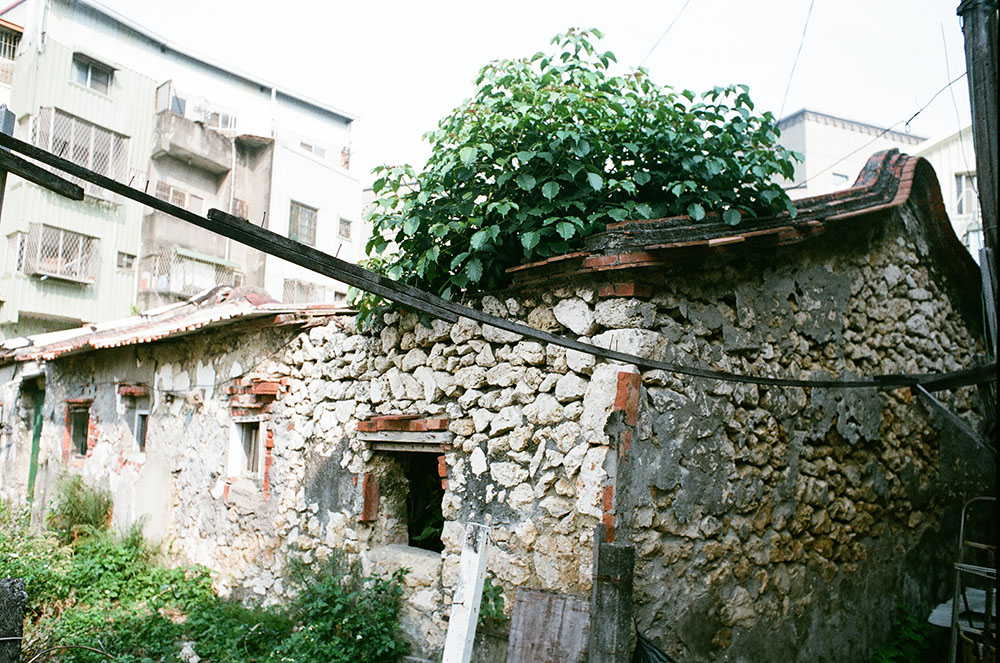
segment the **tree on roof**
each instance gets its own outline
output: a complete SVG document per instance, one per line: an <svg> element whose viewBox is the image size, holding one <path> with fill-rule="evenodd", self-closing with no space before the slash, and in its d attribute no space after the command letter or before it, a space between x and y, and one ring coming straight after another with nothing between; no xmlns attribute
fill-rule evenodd
<svg viewBox="0 0 1000 663"><path fill-rule="evenodd" d="M521 59L492 61L478 73L476 94L439 122L437 129L425 135L433 151L421 173L408 166L376 167L373 189L377 197L369 211L374 231L367 247L372 265L388 275L452 299L462 293L504 287L506 269L521 262L567 253L612 221L687 215L698 221L714 212L734 226L744 217L794 213L794 207L776 179L792 176L796 155L777 144L779 133L772 113L756 114L746 86L717 87L699 96L655 84L641 67L619 77L609 74L615 54L596 50L594 42L603 36L598 30L571 30L552 39L557 51ZM366 312L371 300L358 302Z"/></svg>

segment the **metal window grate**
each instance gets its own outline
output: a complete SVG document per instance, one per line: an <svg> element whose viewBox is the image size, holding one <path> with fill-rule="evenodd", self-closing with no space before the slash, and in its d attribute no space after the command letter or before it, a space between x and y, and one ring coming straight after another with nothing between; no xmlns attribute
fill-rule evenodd
<svg viewBox="0 0 1000 663"><path fill-rule="evenodd" d="M93 283L97 276L99 239L59 228L42 224L30 224L28 233L24 236L19 264L20 271L32 275L54 277L84 283Z"/></svg>
<svg viewBox="0 0 1000 663"><path fill-rule="evenodd" d="M332 289L326 286L310 282L292 279L285 279L283 286L283 294L282 301L287 304L322 303L334 300L334 293Z"/></svg>
<svg viewBox="0 0 1000 663"><path fill-rule="evenodd" d="M31 142L39 147L120 182L130 183L139 171L130 172L128 165L128 138L66 113L57 108L41 108L31 127ZM119 202L119 198L97 186L68 174L60 175L82 186L87 196L106 201Z"/></svg>
<svg viewBox="0 0 1000 663"><path fill-rule="evenodd" d="M21 35L15 32L4 29L0 29L0 59L11 60L15 59L18 46L21 39Z"/></svg>
<svg viewBox="0 0 1000 663"><path fill-rule="evenodd" d="M185 256L171 249L142 257L140 268L141 277L139 289L143 292L151 291L161 295L166 295L186 299L218 285L239 286L243 284L243 273L228 265L201 260Z"/></svg>

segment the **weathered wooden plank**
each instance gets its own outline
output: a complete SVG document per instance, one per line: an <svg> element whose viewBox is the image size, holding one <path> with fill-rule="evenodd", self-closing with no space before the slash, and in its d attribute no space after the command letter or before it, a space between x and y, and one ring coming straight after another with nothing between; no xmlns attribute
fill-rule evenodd
<svg viewBox="0 0 1000 663"><path fill-rule="evenodd" d="M460 560L458 580L455 587L442 659L442 663L469 663L472 654L485 576L490 537L490 531L487 526L469 522L466 527L466 533Z"/></svg>
<svg viewBox="0 0 1000 663"><path fill-rule="evenodd" d="M24 179L72 200L81 201L85 198L83 188L7 151L0 150L0 169L14 174Z"/></svg>
<svg viewBox="0 0 1000 663"><path fill-rule="evenodd" d="M384 442L380 443L372 443L371 450L378 452L406 452L429 453L442 454L446 449L440 444L389 443Z"/></svg>
<svg viewBox="0 0 1000 663"><path fill-rule="evenodd" d="M590 618L589 604L585 598L570 595L518 587L516 592L506 659L507 663L585 663L587 659L587 647Z"/></svg>
<svg viewBox="0 0 1000 663"><path fill-rule="evenodd" d="M361 432L357 433L358 439L363 441L378 442L409 442L421 444L439 444L449 442L454 438L453 434L449 432L442 432L382 431L375 432Z"/></svg>

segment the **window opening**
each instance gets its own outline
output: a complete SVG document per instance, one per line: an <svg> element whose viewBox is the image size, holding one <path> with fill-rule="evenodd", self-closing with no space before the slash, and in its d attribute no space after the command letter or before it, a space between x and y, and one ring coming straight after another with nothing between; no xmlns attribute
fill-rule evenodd
<svg viewBox="0 0 1000 663"><path fill-rule="evenodd" d="M317 210L299 203L292 201L290 207L288 238L309 245L315 245L316 224Z"/></svg>
<svg viewBox="0 0 1000 663"><path fill-rule="evenodd" d="M126 422L136 442L139 451L145 451L146 440L148 427L148 417L150 410L150 400L148 396L126 396L127 401L126 410Z"/></svg>
<svg viewBox="0 0 1000 663"><path fill-rule="evenodd" d="M117 266L119 269L132 270L134 266L135 259L135 255L119 251L117 254Z"/></svg>
<svg viewBox="0 0 1000 663"><path fill-rule="evenodd" d="M338 233L341 238L351 240L352 221L348 219L341 218L339 222L339 228Z"/></svg>
<svg viewBox="0 0 1000 663"><path fill-rule="evenodd" d="M74 57L73 62L75 77L75 81L82 86L87 87L103 94L109 94L113 70L110 68L84 59L80 57Z"/></svg>
<svg viewBox="0 0 1000 663"><path fill-rule="evenodd" d="M229 476L258 476L261 463L261 432L262 422L258 419L235 422L235 434L230 448L229 471Z"/></svg>
<svg viewBox="0 0 1000 663"><path fill-rule="evenodd" d="M87 452L87 447L89 428L89 404L82 405L70 405L70 412L71 442L74 453L80 456L85 456Z"/></svg>
<svg viewBox="0 0 1000 663"><path fill-rule="evenodd" d="M438 455L426 453L400 453L395 455L400 461L407 484L406 512L408 541L410 546L440 553L443 549L441 537L444 522L442 508L444 493L438 473Z"/></svg>
<svg viewBox="0 0 1000 663"><path fill-rule="evenodd" d="M975 173L960 173L955 175L956 189L956 214L960 215L971 214L977 210L977 177Z"/></svg>

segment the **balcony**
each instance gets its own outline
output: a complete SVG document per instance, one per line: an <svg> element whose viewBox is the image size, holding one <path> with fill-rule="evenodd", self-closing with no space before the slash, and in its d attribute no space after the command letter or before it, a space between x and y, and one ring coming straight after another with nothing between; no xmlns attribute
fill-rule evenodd
<svg viewBox="0 0 1000 663"><path fill-rule="evenodd" d="M187 119L168 110L158 112L153 137L152 159L156 159L166 156L173 157L191 166L216 175L223 175L232 169L233 149L232 140L201 122Z"/></svg>

